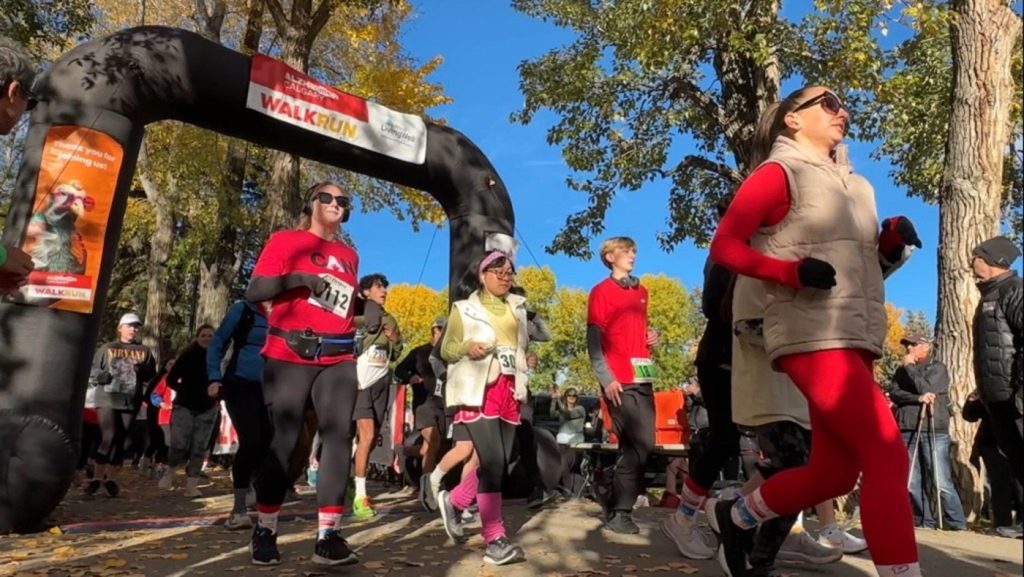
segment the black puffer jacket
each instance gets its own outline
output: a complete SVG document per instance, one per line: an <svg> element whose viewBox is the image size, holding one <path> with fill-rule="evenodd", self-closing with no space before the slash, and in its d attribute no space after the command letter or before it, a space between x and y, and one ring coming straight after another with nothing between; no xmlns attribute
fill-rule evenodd
<svg viewBox="0 0 1024 577"><path fill-rule="evenodd" d="M1024 351L1024 290L1021 279L1014 270L977 284L982 295L974 319L974 366L980 398L987 403L1005 401L1020 395L1022 380L1021 356Z"/></svg>

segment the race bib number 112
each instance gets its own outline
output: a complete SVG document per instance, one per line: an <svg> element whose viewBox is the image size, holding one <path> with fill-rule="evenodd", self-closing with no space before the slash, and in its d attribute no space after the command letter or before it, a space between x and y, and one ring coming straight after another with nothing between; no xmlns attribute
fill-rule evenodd
<svg viewBox="0 0 1024 577"><path fill-rule="evenodd" d="M319 274L320 278L326 281L323 290L319 292L313 291L308 300L310 304L325 309L342 318L347 318L355 288L347 283L329 274Z"/></svg>

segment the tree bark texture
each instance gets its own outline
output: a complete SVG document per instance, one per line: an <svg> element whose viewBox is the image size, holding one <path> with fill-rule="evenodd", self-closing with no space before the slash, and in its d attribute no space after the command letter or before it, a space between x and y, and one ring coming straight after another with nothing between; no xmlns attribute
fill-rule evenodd
<svg viewBox="0 0 1024 577"><path fill-rule="evenodd" d="M937 330L936 355L949 369L951 379L950 398L956 416L951 421L953 473L967 516L976 515L981 505L982 481L968 460L973 445L976 426L963 421L959 415L967 396L976 387L973 362L972 321L979 297L971 271L971 251L978 243L999 233L1003 164L1010 131L1010 109L1014 85L1011 63L1015 42L1021 31L1021 20L1003 0L954 0L951 4L951 34L953 73L952 103L944 171L940 194Z"/></svg>
<svg viewBox="0 0 1024 577"><path fill-rule="evenodd" d="M138 174L144 190L155 213L155 224L147 266L148 276L147 296L142 340L154 353L158 362L162 363L169 351L169 344L163 330L165 325L169 304L167 295L168 281L168 265L174 238L175 219L171 201L149 177L146 167L147 156L145 141L140 148Z"/></svg>

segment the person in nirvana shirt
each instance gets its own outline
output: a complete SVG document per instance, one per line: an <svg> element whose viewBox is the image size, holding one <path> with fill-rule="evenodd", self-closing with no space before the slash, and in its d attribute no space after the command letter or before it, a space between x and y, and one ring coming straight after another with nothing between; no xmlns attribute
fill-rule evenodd
<svg viewBox="0 0 1024 577"><path fill-rule="evenodd" d="M339 240L339 226L348 219L351 209L351 197L335 183L323 182L311 186L304 195L305 204L296 229L273 233L259 256L245 297L250 302L265 303L269 310L267 339L262 351L265 361L262 377L264 400L269 409L274 434L268 456L264 460L256 482L258 520L250 540L251 563L261 566L281 563L277 543L277 518L290 482L287 469L299 435L307 402L310 398L317 414L322 445L321 472L317 487L318 529L312 561L322 565L346 565L358 563L358 558L338 531L351 467L353 414L358 393L353 344L355 327L353 300L356 296L358 257L354 249Z"/></svg>

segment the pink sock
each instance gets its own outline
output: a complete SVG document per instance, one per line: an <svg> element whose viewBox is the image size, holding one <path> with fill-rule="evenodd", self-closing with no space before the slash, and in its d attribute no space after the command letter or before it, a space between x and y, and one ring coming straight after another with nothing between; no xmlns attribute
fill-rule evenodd
<svg viewBox="0 0 1024 577"><path fill-rule="evenodd" d="M458 486L453 489L450 495L450 503L457 509L464 510L470 506L477 497L477 493L479 482L477 472L473 472L462 479Z"/></svg>
<svg viewBox="0 0 1024 577"><path fill-rule="evenodd" d="M476 496L479 507L482 528L481 533L485 543L490 543L497 539L505 536L505 530L502 518L502 496L500 492L494 493L480 493Z"/></svg>

